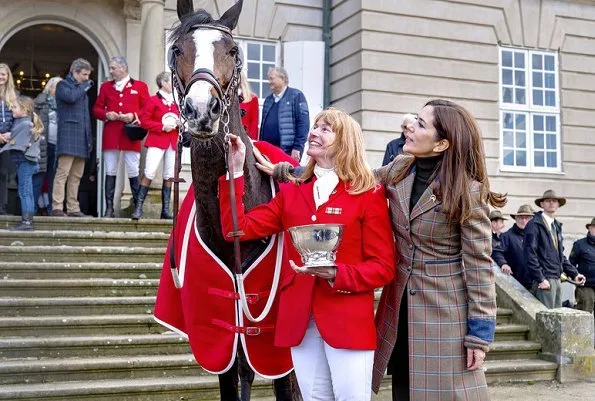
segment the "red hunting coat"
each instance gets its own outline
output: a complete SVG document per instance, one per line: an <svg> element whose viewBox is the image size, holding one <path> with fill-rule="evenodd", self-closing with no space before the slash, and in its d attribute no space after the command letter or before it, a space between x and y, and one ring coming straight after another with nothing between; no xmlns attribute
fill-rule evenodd
<svg viewBox="0 0 595 401"><path fill-rule="evenodd" d="M139 117L142 127L148 130L148 135L144 144L145 147L153 147L167 150L171 146L175 151L178 137L178 130L176 129L166 133L163 129L162 117L167 113L173 113L180 117L179 108L175 102L169 105L164 101L162 96L158 93L156 96L151 96L140 112Z"/></svg>
<svg viewBox="0 0 595 401"><path fill-rule="evenodd" d="M246 240L264 237L284 231L289 227L316 223L344 223L343 237L337 251L337 273L333 287L328 281L305 274L296 274L287 263L283 265L280 287L279 311L276 324L275 345L282 347L292 347L301 344L311 315L314 319L325 342L335 348L361 350L374 350L376 346L376 333L374 321L374 289L389 283L395 275L395 247L383 188L379 187L359 195L352 195L347 192L344 183L340 182L328 201L316 210L313 195L314 179L298 186L290 184L267 204L256 207L245 214L241 201L244 188L244 180L242 176L235 182L239 228L246 234L240 238ZM229 199L229 188L225 177L220 177L219 194L223 232L233 231ZM293 245L287 245L289 259L301 265L301 259Z"/></svg>
<svg viewBox="0 0 595 401"><path fill-rule="evenodd" d="M93 114L96 119L104 121L104 125L102 141L102 150L116 150L141 152L141 141L131 141L125 134L123 129L124 123L120 121L107 121L106 116L107 112L112 111L119 113L135 113L139 114L142 108L149 98L148 88L146 83L131 78L121 93L115 89L114 80L105 82L101 85L99 94L93 107Z"/></svg>
<svg viewBox="0 0 595 401"><path fill-rule="evenodd" d="M283 376L293 369L289 348L279 348L273 345L274 328L278 306L277 298L268 316L261 323L251 323L242 312L233 278L229 270L206 246L195 229L195 210L194 197L192 188L187 194L180 209L175 234L175 251L178 275L183 284L180 290L174 286L170 267L169 254L172 244L171 237L164 260L154 313L156 321L188 338L191 347L196 360L205 370L215 374L226 372L234 362L238 345L241 341L249 364L255 372L266 378L275 378ZM269 298L275 265L282 262L286 263L285 243L282 235L272 236L265 251L244 273L244 283L252 316L258 316ZM259 150L273 162L290 161L289 157L279 149L265 143L255 143Z"/></svg>

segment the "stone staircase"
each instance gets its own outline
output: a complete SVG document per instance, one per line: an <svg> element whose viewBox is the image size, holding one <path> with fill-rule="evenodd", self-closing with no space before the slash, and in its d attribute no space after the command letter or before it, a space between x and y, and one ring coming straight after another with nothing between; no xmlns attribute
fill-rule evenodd
<svg viewBox="0 0 595 401"><path fill-rule="evenodd" d="M39 217L35 219L36 231L27 233L10 232L6 228L16 224L18 218L1 216L0 221L0 400L28 401L123 400L127 401L218 400L218 377L206 373L196 364L185 339L166 330L152 320L152 312L164 251L171 226L169 222L147 219L136 222L126 219L59 218ZM540 344L527 340L529 327L512 323L512 312L500 308L495 342L486 362L488 382L550 380L554 378L557 365L539 360ZM252 399L263 401L273 400L270 380L256 379ZM382 396L390 394L389 383L386 379Z"/></svg>

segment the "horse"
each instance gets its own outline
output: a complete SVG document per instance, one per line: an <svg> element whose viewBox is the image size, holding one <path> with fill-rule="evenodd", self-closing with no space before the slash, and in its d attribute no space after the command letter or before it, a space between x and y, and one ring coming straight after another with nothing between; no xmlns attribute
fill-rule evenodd
<svg viewBox="0 0 595 401"><path fill-rule="evenodd" d="M196 229L207 247L230 269L234 264L234 244L226 242L221 228L218 195L218 178L226 173L225 140L228 133L239 134L247 148L246 161L244 170L245 184L245 194L243 200L246 210L269 201L273 194L269 178L256 168L251 142L241 125L240 102L238 93L239 73L243 62L241 52L231 33L237 24L242 7L242 0L230 7L219 20L214 20L210 14L204 10L194 11L192 0L177 0L177 12L180 21L171 34L171 45L168 56L176 98L191 139L190 143L192 182L196 212ZM238 401L238 374L240 383L241 401L249 400L254 374L246 360L246 356L240 343L236 361L228 371L219 374L219 387L222 401ZM273 387L277 400L301 400L294 373L273 380ZM262 254L266 245L263 240L242 242L241 258L243 270Z"/></svg>

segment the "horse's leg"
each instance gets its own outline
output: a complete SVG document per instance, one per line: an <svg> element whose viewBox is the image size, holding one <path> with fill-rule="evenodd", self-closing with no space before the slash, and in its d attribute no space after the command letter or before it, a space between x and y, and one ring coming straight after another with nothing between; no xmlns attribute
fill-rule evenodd
<svg viewBox="0 0 595 401"><path fill-rule="evenodd" d="M277 401L302 401L302 397L301 394L294 371L280 378L274 380L273 384L275 396Z"/></svg>
<svg viewBox="0 0 595 401"><path fill-rule="evenodd" d="M238 396L238 362L237 357L231 368L227 372L218 375L221 401L239 401Z"/></svg>
<svg viewBox="0 0 595 401"><path fill-rule="evenodd" d="M251 390L255 375L254 371L252 370L247 361L243 348L240 343L240 345L238 348L238 363L240 383L240 395L241 401L249 401L251 397Z"/></svg>

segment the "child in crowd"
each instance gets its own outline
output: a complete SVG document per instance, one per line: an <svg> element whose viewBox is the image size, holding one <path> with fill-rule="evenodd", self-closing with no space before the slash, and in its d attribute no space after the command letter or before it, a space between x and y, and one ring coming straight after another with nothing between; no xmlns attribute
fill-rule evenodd
<svg viewBox="0 0 595 401"><path fill-rule="evenodd" d="M33 99L25 96L19 96L12 108L14 120L10 131L11 135L5 146L0 149L0 153L10 151L11 159L17 170L18 184L18 192L21 204L21 208L22 220L20 224L12 228L12 230L33 230L34 200L32 178L35 173L39 170L40 144L40 135L43 131L43 125L39 117L34 112L34 104Z"/></svg>

